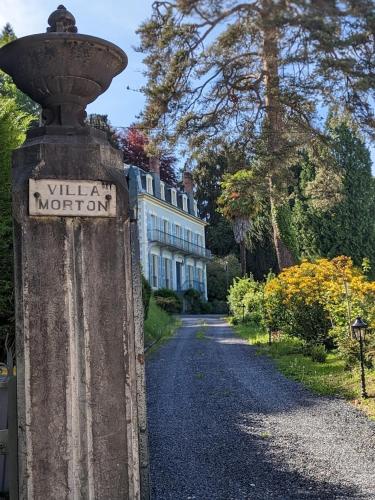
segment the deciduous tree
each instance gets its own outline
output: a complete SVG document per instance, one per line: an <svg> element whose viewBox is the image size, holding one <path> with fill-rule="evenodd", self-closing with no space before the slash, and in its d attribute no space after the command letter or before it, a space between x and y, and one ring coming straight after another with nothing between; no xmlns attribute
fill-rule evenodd
<svg viewBox="0 0 375 500"><path fill-rule="evenodd" d="M150 142L147 136L134 125L128 128L122 133L120 133L118 137L120 149L123 151L125 163L139 167L148 172L149 170L150 155L156 154L149 150ZM168 184L173 186L177 185L177 179L174 167L178 159L173 155L164 151L159 151L158 154L160 161L160 176L162 180Z"/></svg>
<svg viewBox="0 0 375 500"><path fill-rule="evenodd" d="M4 358L4 341L7 336L11 345L14 333L14 304L13 281L13 258L11 204L11 157L12 151L24 142L26 130L37 116L38 107L26 96L19 91L8 76L0 71L0 215L0 339L0 359ZM12 29L7 23L0 36L0 47L16 38Z"/></svg>

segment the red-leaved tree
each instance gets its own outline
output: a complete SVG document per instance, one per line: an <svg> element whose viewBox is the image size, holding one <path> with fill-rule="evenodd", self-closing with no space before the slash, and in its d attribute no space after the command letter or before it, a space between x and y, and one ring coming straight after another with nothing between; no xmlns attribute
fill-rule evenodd
<svg viewBox="0 0 375 500"><path fill-rule="evenodd" d="M123 152L125 163L139 167L146 171L149 171L149 166L150 156L147 150L147 145L149 144L149 140L145 134L133 125L118 135L118 140L120 148ZM162 152L159 157L160 161L160 177L167 184L175 186L177 185L177 179L175 169L176 157L168 153Z"/></svg>

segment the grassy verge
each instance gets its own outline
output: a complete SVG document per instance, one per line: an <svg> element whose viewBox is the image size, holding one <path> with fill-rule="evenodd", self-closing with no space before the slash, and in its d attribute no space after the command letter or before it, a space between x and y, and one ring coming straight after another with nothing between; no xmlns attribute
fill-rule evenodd
<svg viewBox="0 0 375 500"><path fill-rule="evenodd" d="M179 320L167 313L156 305L153 297L151 297L148 315L144 325L145 341L145 346L149 346L158 341L172 336L176 329L180 324Z"/></svg>
<svg viewBox="0 0 375 500"><path fill-rule="evenodd" d="M367 391L370 397L365 400L360 397L360 378L359 369L349 371L345 369L345 364L336 352L329 353L324 363L315 362L301 353L302 342L282 335L269 346L268 341L268 334L255 325L247 324L241 324L233 326L235 333L257 347L259 353L267 355L273 358L279 370L287 376L301 382L314 392L325 395L334 395L343 397L368 414L375 421L375 370L366 370L366 381Z"/></svg>

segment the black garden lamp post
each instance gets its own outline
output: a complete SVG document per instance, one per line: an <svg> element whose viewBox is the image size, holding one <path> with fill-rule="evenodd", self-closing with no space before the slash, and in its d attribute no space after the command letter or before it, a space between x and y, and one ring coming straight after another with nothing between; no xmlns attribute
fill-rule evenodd
<svg viewBox="0 0 375 500"><path fill-rule="evenodd" d="M368 395L366 389L365 379L364 360L364 344L366 332L369 326L358 316L352 325L353 337L359 341L360 351L361 376L361 383L362 397L367 399Z"/></svg>
<svg viewBox="0 0 375 500"><path fill-rule="evenodd" d="M245 304L242 304L242 320L244 323L245 315L245 306L246 308Z"/></svg>

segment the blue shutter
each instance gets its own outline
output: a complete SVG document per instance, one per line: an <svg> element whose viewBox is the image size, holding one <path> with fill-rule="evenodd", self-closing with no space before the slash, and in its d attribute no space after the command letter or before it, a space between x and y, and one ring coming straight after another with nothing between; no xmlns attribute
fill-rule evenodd
<svg viewBox="0 0 375 500"><path fill-rule="evenodd" d="M149 258L149 273L148 280L151 287L153 283L153 272L152 259L152 255L150 252L148 256Z"/></svg>
<svg viewBox="0 0 375 500"><path fill-rule="evenodd" d="M163 260L161 256L158 256L159 264L159 279L158 288L160 288L164 286L163 277Z"/></svg>
<svg viewBox="0 0 375 500"><path fill-rule="evenodd" d="M169 285L170 289L173 289L173 284L172 267L172 259L170 259L168 260L169 272L169 281L170 281Z"/></svg>

